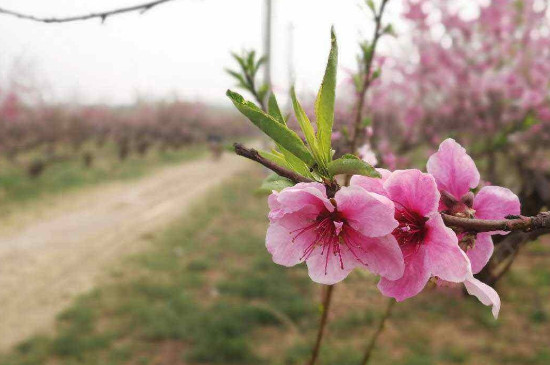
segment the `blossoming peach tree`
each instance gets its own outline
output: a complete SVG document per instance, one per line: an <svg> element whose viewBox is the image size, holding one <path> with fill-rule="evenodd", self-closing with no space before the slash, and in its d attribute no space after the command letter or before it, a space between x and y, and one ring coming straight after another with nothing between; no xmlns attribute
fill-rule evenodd
<svg viewBox="0 0 550 365"><path fill-rule="evenodd" d="M474 277L487 263L493 251L492 234L504 235L513 230L531 231L550 227L550 214L545 212L533 217L520 216L520 200L510 189L497 186L479 187L480 175L474 161L460 144L450 138L443 141L427 162L426 172L410 169L392 171L374 167L357 156L357 140L349 139L352 153L336 158L331 143L333 132L338 51L336 37L332 31L331 48L324 77L315 102L315 129L292 89L291 97L295 115L303 138L289 127L273 93L265 97L268 101L258 106L232 91L226 93L237 109L274 142L272 151L258 151L235 143L236 154L258 162L274 172L264 181L262 188L271 192L268 198L269 212L269 225L266 236L266 248L275 263L289 267L305 262L311 281L326 285L320 326L310 365L316 361L323 336L334 285L343 280L355 269L368 271L380 277L378 288L381 294L390 298L387 311L375 336L380 332L393 304L418 295L430 283L434 286L464 285L467 292L491 308L496 319L501 306L500 298L494 289ZM361 89L366 89L376 75L369 65L361 75ZM377 23L375 40L386 31L379 26L383 7L387 1L383 1L380 10L373 9ZM376 336L368 344L364 359L366 364L376 341ZM365 45L371 63L377 42ZM241 64L254 70L257 64L253 58ZM254 89L247 78L242 78L241 86ZM356 123L363 123L359 116Z"/></svg>

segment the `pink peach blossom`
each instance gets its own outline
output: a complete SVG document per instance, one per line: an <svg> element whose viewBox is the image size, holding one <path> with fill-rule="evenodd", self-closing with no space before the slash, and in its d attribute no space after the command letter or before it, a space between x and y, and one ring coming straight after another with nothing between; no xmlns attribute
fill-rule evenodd
<svg viewBox="0 0 550 365"><path fill-rule="evenodd" d="M266 246L275 263L285 266L293 266L305 260L308 267L309 275L313 281L324 284L334 284L342 280L356 267L362 267L389 279L397 279L402 276L404 269L403 257L396 240L390 233L399 225L394 218L394 205L389 199L379 194L367 192L360 187L342 187L331 200L327 197L325 185L318 183L301 183L270 195L269 200L270 211L269 215L270 223L266 238Z"/></svg>
<svg viewBox="0 0 550 365"><path fill-rule="evenodd" d="M436 277L451 282L463 282L471 273L470 264L468 258L458 245L458 240L455 233L449 228L445 226L438 210L440 197L434 177L417 170L402 170L391 173L383 184L385 195L393 201L396 207L395 216L400 225L392 231L403 253L405 264L404 276L399 279L381 278L378 287L384 295L393 297L399 301L415 296L423 289L431 277ZM366 189L377 189L376 183L366 177L356 177L351 182L352 186L360 186Z"/></svg>
<svg viewBox="0 0 550 365"><path fill-rule="evenodd" d="M474 162L462 146L452 139L448 139L441 143L439 150L430 157L427 167L429 172L435 177L438 187L443 194L449 194L455 201L441 201L440 210L467 217L483 219L502 219L509 215L517 215L521 212L519 198L508 189L496 186L485 186L471 199L470 189L477 187L480 179L478 170ZM472 274L478 274L488 262L493 253L494 247L491 235L498 234L506 234L506 232L497 231L477 234L474 246L466 251L471 263ZM493 314L496 318L500 309L500 300L495 290L475 279L473 275L463 282L468 292L477 297L484 305L492 305Z"/></svg>
<svg viewBox="0 0 550 365"><path fill-rule="evenodd" d="M473 201L467 196L470 190L478 186L480 179L480 175L474 162L463 147L452 139L447 139L441 143L439 150L430 157L427 166L428 172L434 176L440 191L451 195L456 201L452 207L448 206L449 202L442 202L440 210L469 217L483 219L502 219L509 215L517 215L521 212L519 198L507 188L495 186L484 186L475 196ZM494 250L491 234L507 234L503 232L479 233L474 247L468 250L467 254L471 261L473 274L478 273L486 265Z"/></svg>

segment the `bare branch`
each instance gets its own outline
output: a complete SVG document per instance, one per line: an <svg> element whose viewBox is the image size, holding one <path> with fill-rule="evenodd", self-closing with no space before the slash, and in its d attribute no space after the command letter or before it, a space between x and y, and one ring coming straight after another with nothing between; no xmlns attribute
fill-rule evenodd
<svg viewBox="0 0 550 365"><path fill-rule="evenodd" d="M280 176L285 177L291 180L296 183L303 182L313 182L313 180L307 178L295 172L280 166L265 158L261 156L257 150L247 148L239 143L234 143L234 149L236 154L244 157L259 163L276 173Z"/></svg>
<svg viewBox="0 0 550 365"><path fill-rule="evenodd" d="M57 17L40 17L2 8L0 6L0 14L7 15L22 19L45 23L64 23L99 18L103 24L109 16L138 11L142 14L156 6L175 0L158 0L136 5L102 12L85 14L86 15L79 15L61 18Z"/></svg>
<svg viewBox="0 0 550 365"><path fill-rule="evenodd" d="M442 214L443 219L446 225L452 227L459 228L466 232L481 232L504 231L508 232L515 231L520 231L529 232L539 230L546 230L550 229L550 212L544 212L532 217L519 216L509 217L511 219L494 220L471 219Z"/></svg>
<svg viewBox="0 0 550 365"><path fill-rule="evenodd" d="M363 112L366 95L371 85L372 79L372 68L377 45L379 40L383 34L382 29L382 19L387 4L390 0L382 0L380 8L378 12L375 16L375 25L373 38L371 47L372 49L370 56L366 61L364 76L361 87L357 95L357 102L355 118L353 125L353 134L350 143L350 153L355 154L358 146L361 127L363 119Z"/></svg>

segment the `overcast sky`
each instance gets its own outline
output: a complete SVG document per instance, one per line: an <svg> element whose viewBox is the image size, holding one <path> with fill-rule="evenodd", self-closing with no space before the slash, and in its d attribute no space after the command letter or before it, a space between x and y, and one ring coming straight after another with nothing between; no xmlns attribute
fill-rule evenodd
<svg viewBox="0 0 550 365"><path fill-rule="evenodd" d="M177 95L189 99L220 103L227 103L223 92L234 83L223 71L223 67L234 66L228 52L245 48L262 49L262 17L264 0L176 0L153 9L143 15L132 13L109 18L102 26L99 20L62 24L41 24L0 15L0 75L6 75L13 66L14 60L18 60L21 77L33 77L49 98L58 101L76 101L86 103L130 103L139 96L159 98ZM340 81L345 75L345 70L354 68L358 40L370 34L372 21L359 6L363 0L274 0L273 59L274 87L285 93L288 82L288 45L290 23L294 25L294 64L298 88L302 93L315 90L320 82L328 53L330 25L335 25L340 45ZM0 0L1 7L42 16L65 16L115 8L143 2L146 0ZM395 19L400 11L400 0L395 0L389 10L389 19Z"/></svg>

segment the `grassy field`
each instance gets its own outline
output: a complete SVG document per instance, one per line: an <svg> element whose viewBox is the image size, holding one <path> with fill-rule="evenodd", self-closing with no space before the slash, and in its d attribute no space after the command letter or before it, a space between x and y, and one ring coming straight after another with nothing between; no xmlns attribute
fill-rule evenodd
<svg viewBox="0 0 550 365"><path fill-rule="evenodd" d="M40 153L37 151L21 157L16 164L0 159L0 203L3 207L1 214L7 212L10 208L46 195L52 195L64 193L80 187L87 186L103 182L135 178L143 175L158 167L181 162L195 158L206 152L206 147L197 145L184 148L180 150L165 150L151 149L143 158L132 154L124 161L119 161L114 144L107 144L103 148L94 150L94 159L91 167L86 167L81 153L72 155L69 151L62 153L65 157L46 166L43 173L38 177L32 178L28 176L27 170L32 161L40 158Z"/></svg>
<svg viewBox="0 0 550 365"><path fill-rule="evenodd" d="M151 237L151 247L147 252L133 256L112 270L110 278L93 291L75 301L73 305L59 315L55 334L31 338L0 358L0 365L114 364L303 364L308 357L319 314L320 287L309 280L304 266L288 269L273 264L264 247L266 200L251 194L262 178L257 171L235 178L197 207L192 215L183 217L167 231ZM526 250L499 289L503 302L501 319L494 321L489 309L459 292L427 292L416 298L397 305L372 359L372 364L476 364L550 364L550 264L550 246L538 243ZM374 277L355 272L336 289L326 341L322 351L321 364L330 365L358 364L364 347L387 301L376 292Z"/></svg>

